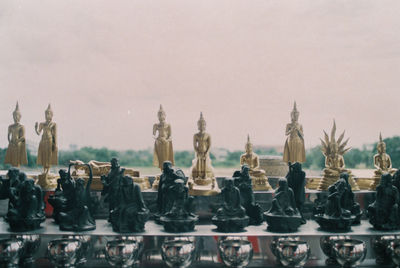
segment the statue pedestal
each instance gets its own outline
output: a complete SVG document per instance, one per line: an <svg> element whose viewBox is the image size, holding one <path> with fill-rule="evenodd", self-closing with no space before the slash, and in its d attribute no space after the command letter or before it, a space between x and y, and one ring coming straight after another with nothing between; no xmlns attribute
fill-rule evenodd
<svg viewBox="0 0 400 268"><path fill-rule="evenodd" d="M160 180L160 175L156 175L152 185L152 189L156 191L158 191L158 188Z"/></svg>
<svg viewBox="0 0 400 268"><path fill-rule="evenodd" d="M214 180L215 182L213 187L212 183L202 185L200 184L195 183L203 180L201 179L190 180L188 181L189 187L189 195L196 196L211 196L219 194L221 191L218 186L218 184L215 178L211 178L213 179L206 179L211 181Z"/></svg>
<svg viewBox="0 0 400 268"><path fill-rule="evenodd" d="M239 232L244 231L244 228L248 226L249 222L249 218L250 217L246 216L242 218L236 217L229 218L223 217L225 218L219 218L218 216L214 216L212 219L212 223L217 226L217 230L221 232Z"/></svg>
<svg viewBox="0 0 400 268"><path fill-rule="evenodd" d="M376 172L379 170L374 170L374 175L372 179L370 180L372 181L369 186L368 190L375 191L377 186L379 185L381 178L382 175L385 171L380 172L382 173ZM393 176L396 171L396 169L392 169L388 171L385 172L391 173L390 174Z"/></svg>
<svg viewBox="0 0 400 268"><path fill-rule="evenodd" d="M351 228L352 224L356 217L354 216L348 217L344 217L336 218L324 215L315 215L315 221L319 224L321 229L327 231L344 231L346 232L351 230Z"/></svg>
<svg viewBox="0 0 400 268"><path fill-rule="evenodd" d="M252 187L254 191L266 191L273 190L273 189L270 185L266 176L250 176L252 180Z"/></svg>
<svg viewBox="0 0 400 268"><path fill-rule="evenodd" d="M372 179L372 181L369 186L369 190L374 191L375 191L377 186L379 185L381 178L381 176L380 175L376 175L376 173Z"/></svg>
<svg viewBox="0 0 400 268"><path fill-rule="evenodd" d="M48 174L42 173L44 174L39 174L37 177L36 184L40 186L43 190L54 190L57 186L57 180L59 177L59 176L55 174L47 173Z"/></svg>
<svg viewBox="0 0 400 268"><path fill-rule="evenodd" d="M196 216L188 216L187 218L183 219L173 219L168 217L162 216L161 216L159 221L164 227L165 231L170 232L176 233L187 232L193 231L197 222L198 222L198 217Z"/></svg>
<svg viewBox="0 0 400 268"><path fill-rule="evenodd" d="M47 219L43 216L44 217L36 217L31 219L27 219L18 217L7 217L7 219L6 219L9 223L10 224L10 228L12 231L16 231L20 232L35 230L40 228L40 224L46 220Z"/></svg>
<svg viewBox="0 0 400 268"><path fill-rule="evenodd" d="M141 191L151 189L150 183L148 177L133 177L133 181L139 185L141 189Z"/></svg>
<svg viewBox="0 0 400 268"><path fill-rule="evenodd" d="M265 170L267 178L268 177L285 177L289 170L288 164L283 161L281 156L267 156L263 155L265 156L260 156L260 169Z"/></svg>
<svg viewBox="0 0 400 268"><path fill-rule="evenodd" d="M267 230L273 232L296 232L301 224L302 222L302 217L299 215L288 216L284 215L274 215L270 213L265 212L264 215L264 219L266 220L267 224Z"/></svg>
<svg viewBox="0 0 400 268"><path fill-rule="evenodd" d="M334 184L339 178L339 175L332 175L324 174L324 175L320 182L319 183L317 190L322 191L327 191L330 185ZM360 189L356 182L351 174L349 174L349 178L348 181L353 191L359 191Z"/></svg>

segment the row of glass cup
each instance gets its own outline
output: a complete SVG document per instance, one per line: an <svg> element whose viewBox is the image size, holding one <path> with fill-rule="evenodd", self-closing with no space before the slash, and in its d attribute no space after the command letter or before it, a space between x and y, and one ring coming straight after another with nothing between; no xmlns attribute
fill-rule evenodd
<svg viewBox="0 0 400 268"><path fill-rule="evenodd" d="M78 266L86 263L86 259L89 254L91 236L67 236L62 238L49 241L47 249L47 258L58 267L65 267ZM357 266L366 258L366 243L360 240L352 239L348 236L327 236L321 238L320 243L322 250L329 257L326 261L327 265L337 264L344 266ZM27 266L34 263L34 255L40 245L41 240L39 235L21 235L0 240L0 262L10 267ZM139 263L143 249L143 236L122 236L106 243L104 251L106 259L111 266L128 267ZM310 255L310 248L306 241L302 241L297 237L276 237L271 244L271 250L280 264L284 266L291 266L300 267L306 263ZM161 245L161 255L166 265L170 267L190 267L195 257L195 237L167 237ZM218 238L218 250L223 263L229 267L244 267L249 264L253 256L253 250L252 243L245 237L237 237L229 236ZM400 265L400 237L390 235L373 238L373 247L377 255L377 263L391 260L395 265Z"/></svg>

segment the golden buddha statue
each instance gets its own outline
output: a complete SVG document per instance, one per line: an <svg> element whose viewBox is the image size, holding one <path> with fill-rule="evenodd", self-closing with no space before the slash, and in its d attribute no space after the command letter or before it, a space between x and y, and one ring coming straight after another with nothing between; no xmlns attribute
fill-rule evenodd
<svg viewBox="0 0 400 268"><path fill-rule="evenodd" d="M14 124L10 125L8 128L8 134L7 136L9 144L6 153L4 163L6 164L10 164L14 167L19 168L20 165L24 165L28 163L27 158L26 146L25 135L25 130L24 126L20 124L21 114L19 108L18 101L16 107L13 113Z"/></svg>
<svg viewBox="0 0 400 268"><path fill-rule="evenodd" d="M302 125L298 123L299 112L297 110L296 106L296 102L294 102L294 106L291 115L291 123L287 124L285 133L287 137L284 148L283 161L287 163L292 163L296 162L303 163L306 161L305 152L304 138Z"/></svg>
<svg viewBox="0 0 400 268"><path fill-rule="evenodd" d="M374 155L374 165L376 169L374 173L373 181L370 186L370 190L376 190L377 185L379 184L382 174L386 173L390 173L392 176L396 171L396 169L392 168L392 162L390 157L386 152L386 145L384 141L382 140L382 136L380 132L379 141L377 144L377 154Z"/></svg>
<svg viewBox="0 0 400 268"><path fill-rule="evenodd" d="M193 140L193 144L195 152L195 158L192 163L192 166L190 172L190 177L188 182L189 188L189 193L192 195L215 195L221 192L216 181L210 159L209 153L211 146L211 136L205 132L206 128L206 122L203 117L202 112L198 121L198 128L199 132L194 135Z"/></svg>
<svg viewBox="0 0 400 268"><path fill-rule="evenodd" d="M44 170L43 174L39 175L39 179L38 183L42 188L46 189L50 189L54 188L57 184L55 180L57 176L49 173L51 165L57 165L58 163L57 131L56 123L52 121L53 117L53 112L49 103L49 105L45 112L45 122L38 123L37 121L35 124L35 130L38 136L42 133L41 140L39 144L37 160L37 164L43 166Z"/></svg>
<svg viewBox="0 0 400 268"><path fill-rule="evenodd" d="M318 190L325 191L327 190L329 186L336 182L339 178L342 172L347 172L349 175L349 183L351 186L353 191L356 190L360 190L357 184L352 176L350 171L345 168L345 163L343 155L352 148L345 148L347 144L349 139L343 142L345 131L341 135L336 142L335 136L336 130L336 125L335 121L334 121L330 140L328 134L324 131L325 136L324 140L321 139L322 148L321 149L325 157L325 168L323 171L323 177L318 186Z"/></svg>
<svg viewBox="0 0 400 268"><path fill-rule="evenodd" d="M171 137L171 125L165 122L166 115L161 105L159 110L158 115L159 123L153 124L153 136L155 136L158 131L158 135L155 139L154 150L153 165L160 168L162 172L164 161L170 161L174 166L174 160L173 147ZM158 189L159 180L160 176L158 175L155 180L153 184L153 189L156 190Z"/></svg>
<svg viewBox="0 0 400 268"><path fill-rule="evenodd" d="M245 149L246 153L242 154L240 158L240 165L242 165L246 164L249 168L249 174L252 180L253 190L272 190L272 188L269 183L264 170L260 169L259 164L259 158L257 154L253 152L253 147L248 134L247 140L247 144L246 142Z"/></svg>

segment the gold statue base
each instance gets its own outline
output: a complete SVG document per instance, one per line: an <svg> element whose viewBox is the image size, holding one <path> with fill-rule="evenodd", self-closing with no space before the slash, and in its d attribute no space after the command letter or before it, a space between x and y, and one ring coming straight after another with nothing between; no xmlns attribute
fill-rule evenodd
<svg viewBox="0 0 400 268"><path fill-rule="evenodd" d="M270 186L270 185L267 177L265 176L259 177L251 176L252 182L252 187L254 191L269 191L274 189Z"/></svg>
<svg viewBox="0 0 400 268"><path fill-rule="evenodd" d="M337 180L341 177L338 175L332 175L324 174L324 175L319 184L317 190L322 191L327 191L330 185L331 185L337 182ZM353 177L352 174L349 174L349 176L348 181L353 191L359 191L360 189Z"/></svg>
<svg viewBox="0 0 400 268"><path fill-rule="evenodd" d="M36 184L39 185L42 189L43 190L55 190L57 186L57 180L59 177L58 175L49 173L42 173L44 174L39 174L37 177Z"/></svg>
<svg viewBox="0 0 400 268"><path fill-rule="evenodd" d="M196 196L213 196L219 194L221 191L218 186L217 182L215 178L209 178L205 179L198 178L194 179L189 179L188 183L189 189L189 195ZM200 181L202 182L205 181L214 181L214 186L212 183L208 184L204 184L200 185L195 183Z"/></svg>
<svg viewBox="0 0 400 268"><path fill-rule="evenodd" d="M152 189L156 191L158 191L158 188L160 180L160 175L156 175L152 185Z"/></svg>
<svg viewBox="0 0 400 268"><path fill-rule="evenodd" d="M371 179L372 181L369 186L368 190L375 191L377 186L379 185L381 178L382 175L381 174L377 174L375 173L373 178ZM393 174L397 171L395 170L389 172L393 177Z"/></svg>
<svg viewBox="0 0 400 268"><path fill-rule="evenodd" d="M317 190L321 180L323 179L320 177L313 176L311 177L306 177L306 188L310 190Z"/></svg>

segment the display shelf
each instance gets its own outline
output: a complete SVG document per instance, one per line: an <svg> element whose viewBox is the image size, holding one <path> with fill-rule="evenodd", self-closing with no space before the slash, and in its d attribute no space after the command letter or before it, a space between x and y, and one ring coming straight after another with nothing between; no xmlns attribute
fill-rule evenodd
<svg viewBox="0 0 400 268"><path fill-rule="evenodd" d="M162 225L158 225L152 221L148 221L145 226L145 231L136 233L118 233L113 231L110 223L105 220L96 220L96 229L92 231L80 232L64 231L60 231L58 225L51 219L47 219L46 222L42 223L41 228L37 230L20 232L14 232L10 230L8 223L3 220L0 223L0 235L15 234L33 234L57 236L66 235L76 235L109 236L127 235L142 236L255 236L259 237L280 236L323 236L338 235L361 236L377 236L390 234L395 235L400 235L400 231L381 231L373 229L369 222L365 220L362 221L360 225L353 226L350 232L330 232L321 230L315 221L310 220L304 225L300 226L297 232L287 233L269 232L265 223L258 226L248 226L245 231L241 232L231 233L218 232L215 225L207 224L196 225L195 231L182 233L173 233L165 232Z"/></svg>

